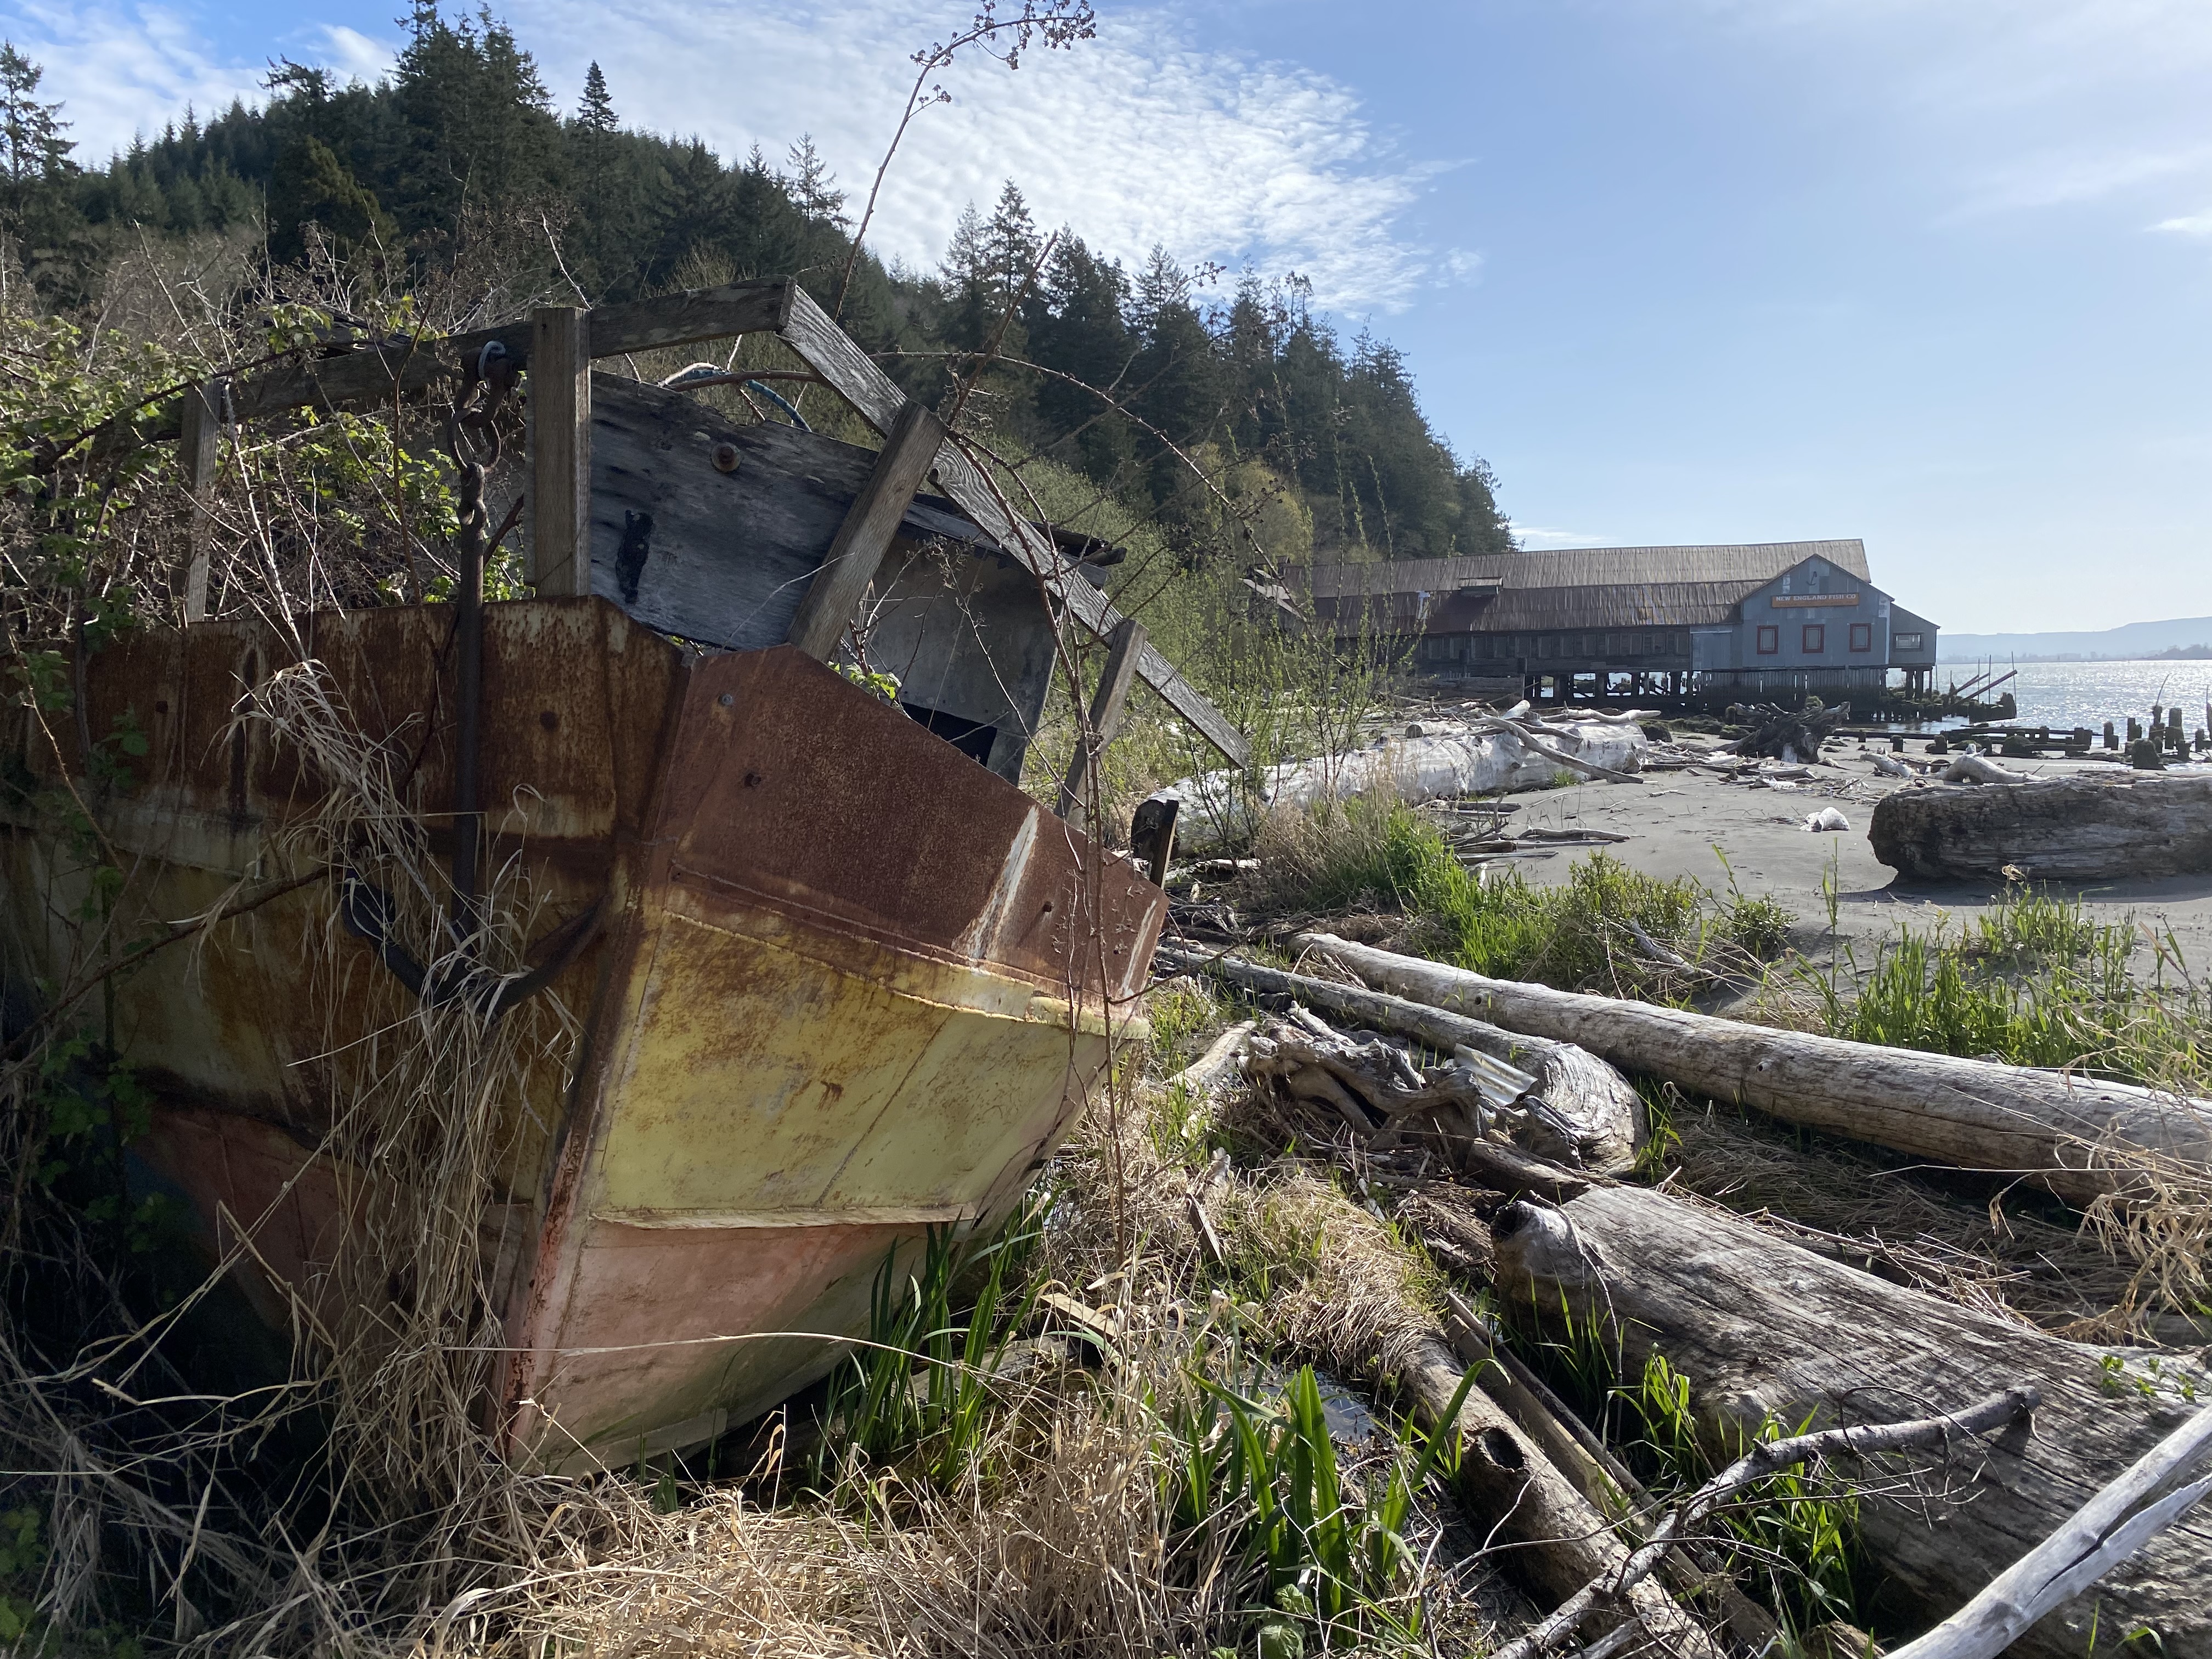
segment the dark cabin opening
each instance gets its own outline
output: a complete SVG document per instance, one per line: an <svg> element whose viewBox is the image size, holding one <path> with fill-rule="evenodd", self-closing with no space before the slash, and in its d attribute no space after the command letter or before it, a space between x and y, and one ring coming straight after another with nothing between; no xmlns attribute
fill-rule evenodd
<svg viewBox="0 0 2212 1659"><path fill-rule="evenodd" d="M998 734L996 726L915 704L902 703L899 707L925 727L980 764L987 765Z"/></svg>

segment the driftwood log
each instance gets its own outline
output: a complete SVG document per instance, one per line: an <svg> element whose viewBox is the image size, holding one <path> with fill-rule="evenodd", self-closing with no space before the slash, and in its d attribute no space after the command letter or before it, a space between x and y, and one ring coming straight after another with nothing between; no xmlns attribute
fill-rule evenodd
<svg viewBox="0 0 2212 1659"><path fill-rule="evenodd" d="M2035 1176L2062 1196L2081 1202L2127 1187L2145 1162L2197 1179L2212 1166L2212 1103L2056 1071L2018 1067L1761 1027L1688 1012L1483 976L1317 933L1298 939L1390 992L1525 1032L1578 1044L1626 1072L1662 1078L1714 1100L1751 1106L1790 1121L1959 1167Z"/></svg>
<svg viewBox="0 0 2212 1659"><path fill-rule="evenodd" d="M2212 1493L2212 1475L2167 1491L2212 1457L2212 1406L2203 1409L2083 1506L2062 1528L1988 1585L1959 1612L1893 1656L1893 1659L1994 1659L2043 1616L2098 1582Z"/></svg>
<svg viewBox="0 0 2212 1659"><path fill-rule="evenodd" d="M1494 1024L1398 996L1271 968L1232 956L1211 957L1162 947L1161 957L1192 970L1204 969L1257 993L1287 996L1367 1026L1416 1039L1447 1054L1463 1047L1522 1069L1535 1078L1529 1121L1513 1135L1516 1144L1541 1159L1574 1170L1613 1176L1632 1169L1648 1133L1647 1114L1633 1086L1611 1066L1574 1043L1507 1031Z"/></svg>
<svg viewBox="0 0 2212 1659"><path fill-rule="evenodd" d="M1961 754L1942 767L1937 775L1942 782L1971 785L2008 785L2031 781L2030 775L2014 771L1978 754Z"/></svg>
<svg viewBox="0 0 2212 1659"><path fill-rule="evenodd" d="M1873 815L1869 838L1877 860L1905 875L1923 878L2000 878L2009 866L2039 880L2079 881L2212 872L2212 776L2114 773L1969 787L1922 787L1897 791L1879 802Z"/></svg>
<svg viewBox="0 0 2212 1659"><path fill-rule="evenodd" d="M1818 760L1821 744L1850 717L1849 704L1832 708L1791 711L1771 706L1732 706L1727 712L1731 721L1751 728L1734 746L1736 753L1745 756L1809 762Z"/></svg>
<svg viewBox="0 0 2212 1659"><path fill-rule="evenodd" d="M1976 1401L1997 1386L2032 1386L2042 1397L2033 1419L1942 1460L1914 1459L1909 1484L1894 1466L1869 1472L1858 1504L1863 1538L1905 1615L1946 1617L2053 1532L2106 1484L2195 1414L2184 1394L2212 1391L2212 1376L2197 1362L2164 1356L2155 1374L2142 1359L2063 1340L1824 1260L1735 1218L1691 1206L1644 1188L1594 1189L1560 1207L1517 1204L1502 1214L1496 1231L1498 1290L1545 1316L1563 1307L1620 1334L1624 1373L1633 1377L1654 1349L1690 1379L1692 1403L1717 1454L1730 1455L1768 1423L1861 1424L1917 1416ZM2010 1651L2021 1659L2075 1659L2089 1650L2093 1621L2107 1635L2146 1626L2157 1632L2167 1659L2212 1657L2212 1524L2192 1516L2021 1638Z"/></svg>
<svg viewBox="0 0 2212 1659"><path fill-rule="evenodd" d="M1479 1386L1468 1390L1455 1425L1460 1444L1456 1485L1479 1528L1494 1532L1517 1573L1555 1603L1574 1595L1593 1579L1625 1570L1630 1553L1602 1515L1549 1460L1538 1444ZM1420 1342L1397 1377L1419 1419L1433 1432L1457 1394L1466 1371L1441 1336ZM1625 1597L1635 1618L1677 1659L1718 1659L1719 1650L1706 1633L1659 1587L1647 1580L1634 1586Z"/></svg>

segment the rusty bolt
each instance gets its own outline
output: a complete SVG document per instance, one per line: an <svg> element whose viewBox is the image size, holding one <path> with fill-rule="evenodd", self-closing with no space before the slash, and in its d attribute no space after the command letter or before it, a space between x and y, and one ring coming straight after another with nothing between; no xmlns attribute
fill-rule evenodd
<svg viewBox="0 0 2212 1659"><path fill-rule="evenodd" d="M735 472L739 465L739 453L733 444L725 441L715 445L712 453L712 463L717 470L726 474Z"/></svg>
<svg viewBox="0 0 2212 1659"><path fill-rule="evenodd" d="M729 708L733 706L735 699L733 694L727 692L720 695L717 701L720 706L725 708Z"/></svg>

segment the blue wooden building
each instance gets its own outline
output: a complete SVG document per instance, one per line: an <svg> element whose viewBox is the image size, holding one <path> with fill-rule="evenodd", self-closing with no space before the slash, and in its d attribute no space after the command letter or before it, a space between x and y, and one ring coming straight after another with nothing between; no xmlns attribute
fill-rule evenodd
<svg viewBox="0 0 2212 1659"><path fill-rule="evenodd" d="M1925 690L1936 663L1937 628L1872 583L1863 542L1854 539L1759 544L1559 550L1500 556L1316 566L1308 580L1316 621L1343 641L1365 637L1410 647L1415 671L1431 678L1520 682L1531 696L1682 695L1729 690L1872 695L1889 683Z"/></svg>

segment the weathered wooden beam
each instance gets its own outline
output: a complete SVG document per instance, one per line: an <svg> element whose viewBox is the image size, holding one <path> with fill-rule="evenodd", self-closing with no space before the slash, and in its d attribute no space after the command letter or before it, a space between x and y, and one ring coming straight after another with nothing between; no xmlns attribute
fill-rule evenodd
<svg viewBox="0 0 2212 1659"><path fill-rule="evenodd" d="M829 660L879 571L912 501L945 441L945 430L932 412L917 402L908 402L895 418L889 436L858 496L854 500L793 619L787 640L818 660Z"/></svg>
<svg viewBox="0 0 2212 1659"><path fill-rule="evenodd" d="M469 372L486 343L498 342L518 365L527 368L535 325L528 319L459 335L383 344L287 362L236 383L233 390L233 416L240 422L307 406L334 408L359 405L427 388L439 380ZM590 312L589 356L604 357L782 328L798 287L791 279L772 279L598 307ZM118 423L95 445L161 441L179 434L183 399L179 398L132 423Z"/></svg>
<svg viewBox="0 0 2212 1659"><path fill-rule="evenodd" d="M1109 638L1123 619L1105 595L1081 577L1036 527L1007 509L998 492L956 442L947 440L934 464L939 486L985 532L1043 580L1053 596L1097 635ZM888 431L905 402L905 394L803 290L793 288L788 319L779 332L785 343L842 395L878 431ZM1234 766L1246 764L1250 751L1243 735L1148 641L1139 654L1138 674Z"/></svg>
<svg viewBox="0 0 2212 1659"><path fill-rule="evenodd" d="M1093 696L1088 721L1080 733L1060 793L1057 811L1063 819L1080 829L1085 814L1085 799L1091 775L1118 732L1127 698L1147 635L1139 621L1126 617L1114 632L1109 654Z"/></svg>
<svg viewBox="0 0 2212 1659"><path fill-rule="evenodd" d="M187 623L203 620L206 615L210 573L212 523L210 514L216 472L225 388L219 380L187 389L180 402L179 462L188 497L187 558L183 617Z"/></svg>
<svg viewBox="0 0 2212 1659"><path fill-rule="evenodd" d="M573 307L541 307L532 313L527 398L531 465L531 580L540 597L583 595L591 592L590 522L590 312Z"/></svg>

